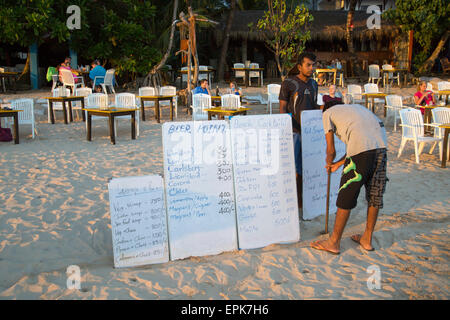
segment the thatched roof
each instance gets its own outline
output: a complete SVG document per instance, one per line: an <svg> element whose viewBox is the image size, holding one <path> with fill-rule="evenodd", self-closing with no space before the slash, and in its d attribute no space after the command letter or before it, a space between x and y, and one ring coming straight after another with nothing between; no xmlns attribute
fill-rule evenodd
<svg viewBox="0 0 450 320"><path fill-rule="evenodd" d="M335 39L344 40L346 35L346 29L347 15L348 11L337 10L335 11L310 11L314 18L314 20L308 27L311 33L311 40L323 40L327 41ZM353 39L380 39L383 37L396 37L400 32L400 28L385 19L381 19L381 29L373 29L371 30L367 28L367 21L371 14L368 14L364 11L356 11L354 15ZM264 10L250 10L246 11L236 11L231 29L230 35L231 39L244 39L262 41L264 38L262 32L258 31L252 31L248 26L251 22L256 27L257 21L262 18L264 14ZM224 17L215 31L218 43L222 41L226 24L227 17Z"/></svg>

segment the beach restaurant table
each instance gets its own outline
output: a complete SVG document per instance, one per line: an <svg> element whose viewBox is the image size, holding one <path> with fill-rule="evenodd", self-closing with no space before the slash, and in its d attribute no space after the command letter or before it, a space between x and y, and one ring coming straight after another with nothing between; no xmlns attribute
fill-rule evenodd
<svg viewBox="0 0 450 320"><path fill-rule="evenodd" d="M64 121L65 124L68 124L66 104L66 102L68 102L69 108L69 118L70 122L73 122L72 101L81 101L82 107L81 107L83 110L84 106L84 98L86 97L80 96L68 96L64 97L47 97L43 99L48 99L49 103L49 105L50 119L52 124L55 124L55 117L53 107L53 103L56 102L61 102L63 107ZM86 114L82 113L83 121L85 121L85 115Z"/></svg>
<svg viewBox="0 0 450 320"><path fill-rule="evenodd" d="M389 79L389 74L392 73L399 73L400 79L399 84L400 82L400 86L398 87L402 88L402 83L401 79L403 75L403 83L405 87L407 84L407 75L409 70L407 69L394 69L386 70L382 69L380 70L382 77L385 77L387 81L386 83L388 83ZM384 85L384 82L383 83Z"/></svg>
<svg viewBox="0 0 450 320"><path fill-rule="evenodd" d="M385 101L385 105L386 103L386 96L389 94L383 93L362 93L363 96L365 96L365 104L366 108L370 108L368 106L369 98L371 98L372 102L372 110L370 111L374 112L375 106L375 98L383 98ZM384 108L384 117L386 117L386 108Z"/></svg>
<svg viewBox="0 0 450 320"><path fill-rule="evenodd" d="M447 151L450 132L450 123L446 124L443 124L438 127L443 128L445 129L444 134L443 146L442 159L441 167L444 168L446 167L447 153L449 151Z"/></svg>
<svg viewBox="0 0 450 320"><path fill-rule="evenodd" d="M445 104L448 104L448 98L450 94L450 90L439 90L441 91L437 91L437 94L439 97L444 96L446 97Z"/></svg>
<svg viewBox="0 0 450 320"><path fill-rule="evenodd" d="M22 112L24 110L4 110L0 109L0 118L7 117L12 117L14 120L14 128L13 132L14 136L14 142L15 144L19 144L19 133L18 116L18 112Z"/></svg>
<svg viewBox="0 0 450 320"><path fill-rule="evenodd" d="M250 72L257 72L259 73L258 80L258 87L261 87L263 82L263 74L264 68L250 68L243 67L245 68L232 68L233 71L244 71L245 73L244 82L244 86L249 87L251 86L251 83L249 75Z"/></svg>
<svg viewBox="0 0 450 320"><path fill-rule="evenodd" d="M173 98L177 96L173 95L156 95L154 96L138 96L136 97L141 99L141 117L142 121L145 121L145 113L144 102L147 101L154 101L155 103L155 118L157 121L157 123L160 123L160 101L170 101L170 120L173 121L173 113L174 109Z"/></svg>
<svg viewBox="0 0 450 320"><path fill-rule="evenodd" d="M415 105L414 107L417 109L424 108L424 124L431 124L432 122L432 109L439 107L450 107L450 105L445 106L439 105L424 105L426 106ZM425 126L425 132L431 132L434 130L427 126Z"/></svg>
<svg viewBox="0 0 450 320"><path fill-rule="evenodd" d="M229 116L246 115L248 110L250 110L250 108L229 109L222 109L221 107L218 107L214 108L205 109L208 113L208 120L211 120L213 116L217 115L219 119L223 120L225 116Z"/></svg>
<svg viewBox="0 0 450 320"><path fill-rule="evenodd" d="M81 70L73 70L77 73L83 77L84 84L87 88L89 85L89 71Z"/></svg>
<svg viewBox="0 0 450 320"><path fill-rule="evenodd" d="M11 79L13 82L13 92L16 93L17 89L17 79L20 74L20 72L0 72L0 82L3 82L4 85L4 79ZM3 86L3 91L6 92L6 88L4 87Z"/></svg>
<svg viewBox="0 0 450 320"><path fill-rule="evenodd" d="M107 109L91 108L83 108L82 110L87 112L87 140L91 141L92 137L91 133L92 125L92 116L99 116L108 117L111 143L115 145L115 117L122 116L131 115L131 137L133 140L136 139L136 123L135 114L137 109L131 108L132 109L111 107Z"/></svg>
<svg viewBox="0 0 450 320"><path fill-rule="evenodd" d="M329 73L333 73L333 85L337 84L336 83L336 81L337 69L331 69L325 68L327 69L317 69L314 71L316 79L318 79L319 74L323 73L325 74Z"/></svg>

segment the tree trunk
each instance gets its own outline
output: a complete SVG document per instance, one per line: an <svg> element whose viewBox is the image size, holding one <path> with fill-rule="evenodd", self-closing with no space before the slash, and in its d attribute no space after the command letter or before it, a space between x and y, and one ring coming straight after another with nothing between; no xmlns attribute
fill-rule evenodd
<svg viewBox="0 0 450 320"><path fill-rule="evenodd" d="M217 78L218 76L218 81L222 81L224 78L224 72L226 61L226 57L228 49L230 32L232 25L233 20L236 7L236 0L231 0L231 10L229 14L225 31L225 36L222 47L218 67L218 71Z"/></svg>
<svg viewBox="0 0 450 320"><path fill-rule="evenodd" d="M20 80L26 75L30 72L30 50L28 50L27 60L26 61L23 72L22 72L18 78L18 80Z"/></svg>
<svg viewBox="0 0 450 320"><path fill-rule="evenodd" d="M176 19L178 7L178 0L175 0L174 3L173 15L169 43L167 50L165 54L159 63L159 64L152 68L152 69L149 73L146 78L150 77L149 76L153 75L164 66L169 56L172 49L174 37L175 28L176 24ZM146 79L147 80L143 83L147 82L148 84L148 80Z"/></svg>
<svg viewBox="0 0 450 320"><path fill-rule="evenodd" d="M284 81L285 77L285 75L282 68L280 60L279 54L275 53L275 59L279 73L281 77L282 81Z"/></svg>
<svg viewBox="0 0 450 320"><path fill-rule="evenodd" d="M439 54L445 45L450 35L450 31L447 30L441 38L437 46L431 55L423 64L419 69L419 73L429 73L439 55Z"/></svg>
<svg viewBox="0 0 450 320"><path fill-rule="evenodd" d="M353 29L352 27L353 23L353 19L356 7L357 1L358 0L350 0L350 5L349 10L347 15L346 34L346 40L348 48L348 52L352 55L356 54L354 48L353 43Z"/></svg>
<svg viewBox="0 0 450 320"><path fill-rule="evenodd" d="M199 64L197 47L196 42L196 36L195 17L191 7L189 7L188 10L190 17L188 20L189 22L189 40L191 44L191 53L193 58L194 64L194 71L193 84L194 88L197 84L198 80L198 74ZM189 80L190 82L190 78L188 78Z"/></svg>

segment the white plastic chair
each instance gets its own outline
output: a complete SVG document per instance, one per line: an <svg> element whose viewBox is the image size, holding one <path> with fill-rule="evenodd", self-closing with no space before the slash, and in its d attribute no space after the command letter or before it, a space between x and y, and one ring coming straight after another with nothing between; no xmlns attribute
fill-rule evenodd
<svg viewBox="0 0 450 320"><path fill-rule="evenodd" d="M240 97L239 95L231 94L221 95L221 105L223 109L237 109L241 107L240 101Z"/></svg>
<svg viewBox="0 0 450 320"><path fill-rule="evenodd" d="M32 134L33 140L37 134L37 129L35 125L34 108L34 99L25 98L23 99L17 99L11 101L11 109L16 110L23 110L22 112L18 112L18 124L31 124ZM9 123L13 124L13 118L7 118Z"/></svg>
<svg viewBox="0 0 450 320"><path fill-rule="evenodd" d="M375 83L375 79L377 82L376 84L378 84L381 79L380 74L380 70L378 65L374 64L370 65L369 66L369 78L368 82L370 82Z"/></svg>
<svg viewBox="0 0 450 320"><path fill-rule="evenodd" d="M386 79L387 80L392 80L393 83L396 79L398 84L400 87L400 74L398 73L396 73L395 77L394 74L392 72L384 72L383 75L383 86L386 87L387 83ZM381 66L383 70L393 70L393 66L389 64L385 64Z"/></svg>
<svg viewBox="0 0 450 320"><path fill-rule="evenodd" d="M254 78L261 78L261 85L263 85L263 74L261 70L261 74L259 71L250 71L249 74L249 81L251 84L251 79ZM250 63L250 65L249 67L254 69L259 68L259 64L257 63Z"/></svg>
<svg viewBox="0 0 450 320"><path fill-rule="evenodd" d="M440 81L442 82L438 82L438 91L449 90L450 90L450 82L446 81ZM443 99L444 96L439 96L440 100L445 102L446 99Z"/></svg>
<svg viewBox="0 0 450 320"><path fill-rule="evenodd" d="M139 96L154 96L157 94L155 88L153 87L142 87L140 88L139 89ZM144 108L147 107L154 107L155 105L156 104L152 101L145 101L144 104ZM141 107L141 101L139 98L138 101L139 107Z"/></svg>
<svg viewBox="0 0 450 320"><path fill-rule="evenodd" d="M267 106L267 110L265 111L269 111L270 109L270 114L272 114L272 104L275 103L279 103L279 97L281 86L282 85L276 84L270 84L268 85L267 86L268 99Z"/></svg>
<svg viewBox="0 0 450 320"><path fill-rule="evenodd" d="M347 94L351 96L352 98L353 103L357 104L360 103L364 103L364 101L362 98L362 89L360 85L348 85L347 90Z"/></svg>
<svg viewBox="0 0 450 320"><path fill-rule="evenodd" d="M434 137L443 139L444 137L444 133L445 129L443 128L439 128L439 125L450 123L450 108L443 107L439 107L431 110L432 113L433 123L432 125L435 126L434 133ZM442 160L443 148L443 141L439 143L440 151L440 160ZM450 147L448 147L447 150L448 151L447 158L448 160L450 157ZM450 141L449 144L450 146Z"/></svg>
<svg viewBox="0 0 450 320"><path fill-rule="evenodd" d="M402 130L402 138L398 154L398 157L400 157L405 146L407 141L412 140L414 144L416 163L419 164L419 156L423 150L425 143L434 143L430 150L430 155L433 151L436 143L437 143L443 140L441 138L429 137L424 136L424 126L422 114L419 110L412 108L405 108L399 111L400 115Z"/></svg>
<svg viewBox="0 0 450 320"><path fill-rule="evenodd" d="M431 82L427 82L427 86L426 90L429 91L430 91L434 92L433 87Z"/></svg>
<svg viewBox="0 0 450 320"><path fill-rule="evenodd" d="M104 81L101 85L105 94L108 94L107 89L108 86L115 95L114 84L114 79L115 69L108 69L104 77Z"/></svg>
<svg viewBox="0 0 450 320"><path fill-rule="evenodd" d="M385 108L386 106L387 110L392 110L393 114L394 122L394 131L396 131L397 123L397 115L399 111L403 109L403 104L402 97L398 95L390 95L386 96L386 103Z"/></svg>
<svg viewBox="0 0 450 320"><path fill-rule="evenodd" d="M208 114L204 109L210 108L212 107L211 100L211 96L206 94L200 94L202 93L198 94L194 94L193 97L193 102L192 107L193 111L192 116L192 120L196 121L201 120L208 120Z"/></svg>
<svg viewBox="0 0 450 320"><path fill-rule="evenodd" d="M368 83L364 85L364 92L367 93L379 93L379 89L377 84L372 83ZM374 100L375 105L378 103L383 103L385 102L384 99L376 98ZM369 99L369 107L371 107L371 99Z"/></svg>
<svg viewBox="0 0 450 320"><path fill-rule="evenodd" d="M85 88L79 88L75 90L75 96L81 96L85 97L84 100L84 105L87 106L87 98L91 93L92 95L92 89L87 87L83 87ZM77 101L73 102L72 103L72 110L80 110L82 113L83 111L81 110L82 106L81 102ZM78 117L78 112L77 115Z"/></svg>
<svg viewBox="0 0 450 320"><path fill-rule="evenodd" d="M75 77L71 71L66 69L60 69L61 75L61 83L62 81L64 87L70 87L72 93L76 91L75 90L78 86L83 87L84 87L84 82L83 77ZM77 83L75 83L75 79L81 79L81 82Z"/></svg>
<svg viewBox="0 0 450 320"><path fill-rule="evenodd" d="M51 91L53 92L53 91L57 86L59 79L59 78L58 74L54 74L53 76L52 74L52 87Z"/></svg>
<svg viewBox="0 0 450 320"><path fill-rule="evenodd" d="M235 70L234 74L234 78L237 79L237 78L241 78L245 79L245 71L237 71ZM236 68L245 68L245 65L242 63L234 63L233 67Z"/></svg>
<svg viewBox="0 0 450 320"><path fill-rule="evenodd" d="M91 93L87 98L87 108L92 108L103 109L108 108L108 95L103 93ZM91 120L100 120L105 119L104 117L96 116L91 116ZM85 115L87 120L87 111L85 111ZM86 121L86 131L87 129L88 121ZM93 131L91 131L91 134L93 134Z"/></svg>
<svg viewBox="0 0 450 320"><path fill-rule="evenodd" d="M136 97L134 94L130 93L122 93L115 95L115 107L120 108L125 108L136 109L135 117L136 121L137 131L137 136L139 136L139 119L140 117L139 110L136 105ZM115 134L117 137L117 132L118 120L121 119L131 119L131 115L127 115L123 116L119 116L115 117L116 122L115 129Z"/></svg>
<svg viewBox="0 0 450 320"><path fill-rule="evenodd" d="M61 87L53 89L52 93L53 97L59 97L63 95L68 96L70 96L70 89L64 87ZM53 111L63 111L63 107L62 102L54 102L52 103ZM48 109L48 123L51 123L50 109L50 105L49 101L47 101ZM66 108L66 112L68 113L69 112L68 108Z"/></svg>
<svg viewBox="0 0 450 320"><path fill-rule="evenodd" d="M177 96L176 87L172 86L163 86L165 87L161 87L159 91L159 95L164 96L172 95L173 97L174 110L175 114L175 118L177 118ZM160 106L170 106L170 102L166 101L161 101L160 104Z"/></svg>

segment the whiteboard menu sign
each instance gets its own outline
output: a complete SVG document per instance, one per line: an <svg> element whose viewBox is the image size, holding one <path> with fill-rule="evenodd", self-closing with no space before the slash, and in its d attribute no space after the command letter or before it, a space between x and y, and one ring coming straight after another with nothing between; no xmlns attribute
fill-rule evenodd
<svg viewBox="0 0 450 320"><path fill-rule="evenodd" d="M323 127L322 114L321 110L302 111L301 119L302 153L303 205L303 219L310 220L318 216L326 213L327 189L326 152L326 141ZM331 174L329 212L336 213L336 202L342 170L342 167L335 172ZM346 146L336 135L334 138L335 143L336 155L335 161L340 159L346 152Z"/></svg>
<svg viewBox="0 0 450 320"><path fill-rule="evenodd" d="M300 235L293 146L291 117L285 113L278 115L265 115L239 116L231 118L230 122L233 152L234 179L235 185L239 249L259 248L275 243L282 243L299 241Z"/></svg>
<svg viewBox="0 0 450 320"><path fill-rule="evenodd" d="M140 177L128 177L113 179L108 183L110 206L114 260L114 267L126 267L167 262L169 261L169 254L167 237L166 218L166 213L164 201L164 192L163 181L160 176L144 176Z"/></svg>
<svg viewBox="0 0 450 320"><path fill-rule="evenodd" d="M168 228L170 243L170 260L181 259L192 256L200 256L216 254L237 249L237 237L232 173L232 163L229 127L227 121L215 121L173 122L163 124L163 138L164 168L168 221Z"/></svg>

